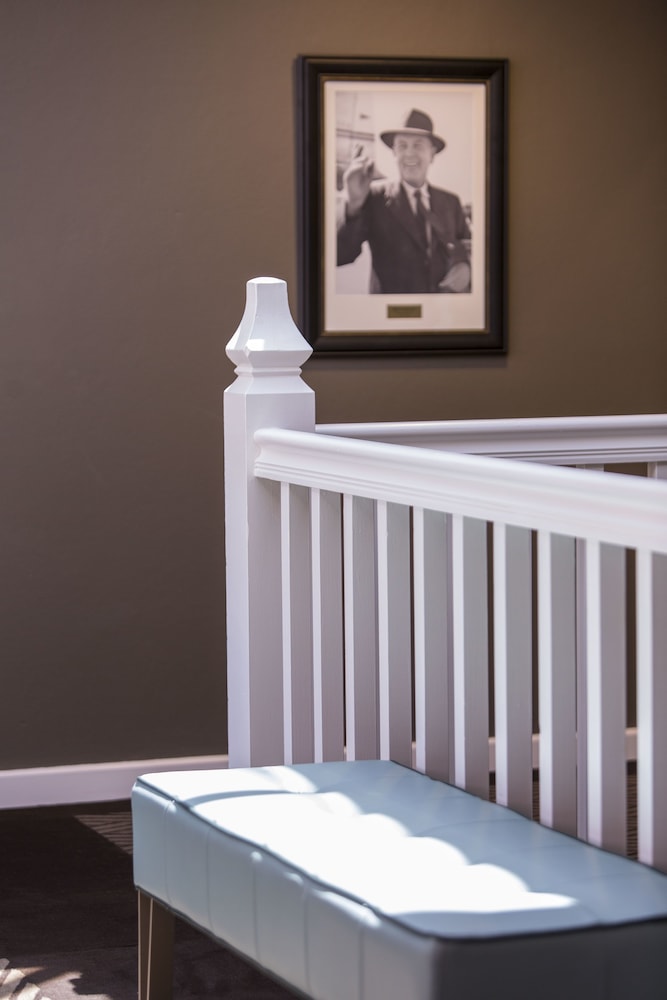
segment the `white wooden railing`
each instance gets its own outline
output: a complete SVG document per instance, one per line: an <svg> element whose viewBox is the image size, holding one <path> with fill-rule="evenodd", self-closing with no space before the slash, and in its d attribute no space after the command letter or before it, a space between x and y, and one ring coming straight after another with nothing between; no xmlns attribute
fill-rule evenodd
<svg viewBox="0 0 667 1000"><path fill-rule="evenodd" d="M667 870L667 557L667 482L541 464L571 458L581 440L586 465L609 461L609 435L589 417L579 438L572 420L545 449L546 434L532 438L540 463L460 453L477 434L476 451L517 452L521 421L503 421L503 427L459 425L458 452L422 444L424 425L400 431L407 445L360 439L358 428L345 438L332 424L315 432L314 397L299 375L310 350L289 317L285 284L269 278L249 282L246 313L227 350L238 372L225 397L229 732L229 762L233 765L388 756L488 797L490 705L495 722L495 792L497 801L531 815L533 790L533 678L537 678L540 821L622 853L626 847L626 680L629 658L636 672L639 859ZM616 418L616 454L635 461L631 435L646 437L647 418ZM664 418L655 418L656 438L639 456L660 472L666 459ZM530 432L521 440L521 458L531 457ZM628 594L635 594L636 615L628 614Z"/></svg>

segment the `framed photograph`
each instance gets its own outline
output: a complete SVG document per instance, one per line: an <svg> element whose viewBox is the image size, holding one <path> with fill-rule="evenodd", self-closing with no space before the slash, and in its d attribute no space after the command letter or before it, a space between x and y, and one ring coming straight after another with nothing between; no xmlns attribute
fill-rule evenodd
<svg viewBox="0 0 667 1000"><path fill-rule="evenodd" d="M301 328L317 353L503 353L506 349L505 311L506 263L505 243L507 61L502 59L352 58L300 56L296 64L297 111L299 302Z"/></svg>

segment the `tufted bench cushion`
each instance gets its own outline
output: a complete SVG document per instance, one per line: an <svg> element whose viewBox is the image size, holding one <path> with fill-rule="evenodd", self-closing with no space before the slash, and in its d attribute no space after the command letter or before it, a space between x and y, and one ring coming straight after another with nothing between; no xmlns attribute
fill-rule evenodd
<svg viewBox="0 0 667 1000"><path fill-rule="evenodd" d="M371 761L150 774L139 778L132 793L135 886L167 908L232 947L300 993L321 1000L500 1000L584 998L588 1000L664 1000L667 995L667 875L547 829L513 812L391 762Z"/></svg>

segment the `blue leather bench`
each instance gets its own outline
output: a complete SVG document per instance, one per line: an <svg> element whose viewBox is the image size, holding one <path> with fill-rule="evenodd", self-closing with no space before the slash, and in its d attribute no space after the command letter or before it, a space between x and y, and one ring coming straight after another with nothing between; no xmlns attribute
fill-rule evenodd
<svg viewBox="0 0 667 1000"><path fill-rule="evenodd" d="M134 876L145 909L140 981L143 1000L161 1000L170 993L168 960L161 963L158 937L174 913L240 953L300 995L323 1000L619 1000L665 1000L667 996L667 875L544 827L516 813L391 762L363 761L224 770L159 773L140 777L133 790Z"/></svg>

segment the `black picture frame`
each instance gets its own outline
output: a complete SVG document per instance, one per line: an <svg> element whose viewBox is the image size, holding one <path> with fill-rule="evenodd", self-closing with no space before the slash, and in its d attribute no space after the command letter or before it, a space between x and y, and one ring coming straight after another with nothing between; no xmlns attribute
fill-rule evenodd
<svg viewBox="0 0 667 1000"><path fill-rule="evenodd" d="M317 354L498 354L506 353L506 197L508 60L499 59L378 58L299 56L295 63L296 105L299 303L300 327ZM456 211L443 222L434 213L442 195L432 196L427 249L430 259L438 252L437 279L445 253L463 258L467 246L470 278L468 287L445 290L451 271L437 287L433 282L434 264L427 290L402 291L413 278L390 262L383 273L384 287L377 275L390 242L374 235L375 258L366 239L354 263L338 264L337 223L345 218L345 163L363 146L361 156L374 163L374 188L384 187L384 204L410 202L397 183L399 164L389 143L393 133L415 126L418 135L430 118L436 139L428 176L429 191L444 189ZM460 230L460 207L468 225L468 239ZM410 252L408 243L392 242L400 246L402 259ZM341 239L353 228L342 222ZM364 233L370 233L373 222L366 220ZM456 225L456 237L448 235Z"/></svg>

